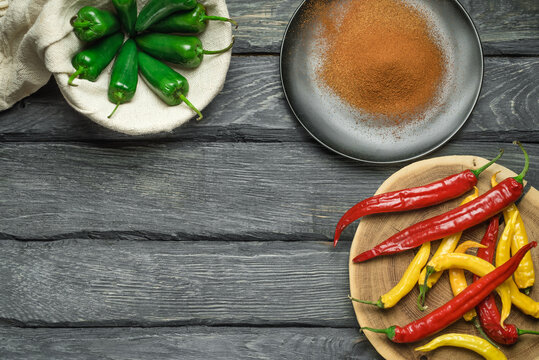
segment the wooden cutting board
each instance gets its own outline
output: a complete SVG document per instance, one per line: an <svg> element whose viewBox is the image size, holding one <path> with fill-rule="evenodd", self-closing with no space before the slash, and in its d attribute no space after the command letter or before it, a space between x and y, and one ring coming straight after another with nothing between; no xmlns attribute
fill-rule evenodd
<svg viewBox="0 0 539 360"><path fill-rule="evenodd" d="M350 287L351 295L359 299L376 300L396 284L412 259L417 249L389 256L383 256L358 264L352 263L352 259L358 254L373 247L395 233L415 223L446 211L457 206L473 190L461 197L433 207L408 212L367 216L360 221L351 248L349 265ZM374 306L352 302L359 325L377 328L384 328L394 325L403 326L412 321L420 318L450 300L452 296L447 273L445 273L427 295L426 304L429 308L422 313L416 306L418 291L417 286L392 309L379 309ZM378 189L377 194L429 183L466 169L475 169L486 163L486 159L470 156L447 156L420 161L407 166L393 174ZM415 352L413 349L430 341L435 335L414 344L394 344L385 335L365 331L366 336L380 354L387 359L422 359L457 359L461 360L482 358L475 353L468 350L451 347L444 347L428 353ZM531 187L518 204L530 241L539 239L539 192ZM537 359L539 352L539 335L522 335L516 345L500 347L509 359ZM506 168L495 164L481 174L478 186L481 194L490 189L490 177L496 172L501 171L497 176L498 181L517 174ZM539 331L539 321L531 316L525 315L513 306L510 317L505 322L515 324L518 328ZM440 333L466 333L479 335L473 325L461 319ZM486 223L465 231L460 241L473 240L480 242L486 228ZM531 249L536 271L539 274L539 248ZM535 284L530 296L539 302L539 284ZM434 241L430 251L432 255L440 241ZM500 228L500 235L503 228L503 224Z"/></svg>

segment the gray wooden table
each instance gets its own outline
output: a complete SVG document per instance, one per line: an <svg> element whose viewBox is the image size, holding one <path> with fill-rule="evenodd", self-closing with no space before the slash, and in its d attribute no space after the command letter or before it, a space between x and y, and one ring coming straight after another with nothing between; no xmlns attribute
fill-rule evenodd
<svg viewBox="0 0 539 360"><path fill-rule="evenodd" d="M228 0L229 12L241 24L225 89L204 111L205 121L190 123L172 133L132 138L103 129L70 108L53 81L0 115L0 359L249 359L253 358L286 359L334 358L375 359L379 357L359 329L348 297L348 250L354 228L348 229L336 250L330 242L336 221L349 206L373 193L383 180L404 165L379 166L360 163L333 154L311 139L293 117L286 104L279 79L279 49L285 26L301 0ZM533 184L539 184L539 4L533 0L466 0L463 4L470 13L482 38L485 55L484 85L479 102L464 128L449 143L428 157L461 154L491 157L502 146L509 150L499 163L516 171L522 169L522 155L509 144L514 138L524 141L533 161L527 179Z"/></svg>

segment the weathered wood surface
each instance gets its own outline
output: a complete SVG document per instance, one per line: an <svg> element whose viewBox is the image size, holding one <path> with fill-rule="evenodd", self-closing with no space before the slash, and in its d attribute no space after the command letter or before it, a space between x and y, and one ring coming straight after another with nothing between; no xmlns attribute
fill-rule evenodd
<svg viewBox="0 0 539 360"><path fill-rule="evenodd" d="M279 74L278 58L274 56L258 56L254 57L233 57L225 88L204 111L205 119L200 122L192 122L169 133L137 137L130 137L106 129L92 122L71 108L62 97L54 81L33 95L15 105L12 109L0 113L0 141L69 141L138 140L225 141L277 142L290 141L311 141L309 137L293 116L283 95ZM526 137L526 141L539 142L539 132L530 130L539 129L539 105L537 101L539 90L539 58L486 58L484 82L480 99L470 118L455 139L481 141L506 141Z"/></svg>
<svg viewBox="0 0 539 360"><path fill-rule="evenodd" d="M111 143L96 144L6 143L0 145L0 157L3 173L0 179L0 239L53 239L75 237L190 240L202 239L251 240L327 240L331 238L337 219L351 206L361 199L372 195L383 180L404 165L378 166L359 163L339 156L313 142L299 143L212 143L173 142L158 144L147 143L138 145ZM453 141L431 155L436 156L465 154L491 158L504 146L506 153L499 163L518 173L523 165L523 157L517 147L508 143L490 143ZM539 182L539 143L526 145L531 157L531 168L527 178L533 185ZM351 237L351 228L344 236Z"/></svg>
<svg viewBox="0 0 539 360"><path fill-rule="evenodd" d="M539 14L539 7L535 0L465 0L461 2L472 18L482 40L485 54L539 54L539 23L536 18ZM234 53L246 53L267 52L277 53L280 49L281 42L287 23L296 9L302 2L302 0L282 0L272 1L258 0L247 2L240 0L228 0L227 5L231 16L237 20L240 25L236 33L236 43L234 47Z"/></svg>
<svg viewBox="0 0 539 360"><path fill-rule="evenodd" d="M347 359L364 360L381 359L363 335L359 335L357 329L309 328L287 327L288 328L210 327L192 326L175 328L118 328L32 329L0 328L0 357L4 360L52 360L106 359L111 360L124 360L145 359L176 360L221 359L225 360L260 359L290 360L303 359Z"/></svg>
<svg viewBox="0 0 539 360"><path fill-rule="evenodd" d="M24 326L178 326L182 325L273 326L301 326L350 327L358 326L348 297L348 254L350 242L343 241L335 250L329 242L302 241L288 242L274 241L222 242L195 241L191 242L100 240L75 239L49 242L36 242L0 241L0 273L2 277L2 290L0 294L0 324Z"/></svg>
<svg viewBox="0 0 539 360"><path fill-rule="evenodd" d="M350 205L374 192L384 179L404 165L378 166L358 163L331 153L311 139L290 113L280 85L278 53L287 22L302 0L252 1L228 0L229 13L241 23L225 90L204 110L205 121L191 123L170 133L140 137L127 137L102 128L69 108L54 82L0 114L0 310L0 359L192 359L209 358L242 359L258 358L279 359L326 358L379 359L371 346L358 331L354 313L348 299L348 251L354 227L347 230L338 248L332 249L330 242L335 222ZM535 0L463 0L481 35L486 56L484 84L480 99L470 119L450 143L429 156L464 154L492 157L503 144L507 152L499 163L518 172L522 166L522 156L509 142L518 138L525 142L533 163L527 178L533 185L539 183L539 56L539 6Z"/></svg>

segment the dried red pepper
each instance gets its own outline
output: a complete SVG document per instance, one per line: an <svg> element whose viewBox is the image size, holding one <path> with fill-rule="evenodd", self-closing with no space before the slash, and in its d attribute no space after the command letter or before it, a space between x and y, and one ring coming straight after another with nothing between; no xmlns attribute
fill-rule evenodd
<svg viewBox="0 0 539 360"><path fill-rule="evenodd" d="M500 314L497 307L495 299L493 294L490 294L476 306L476 311L478 315L480 326L488 337L501 344L509 345L516 343L519 335L528 334L539 334L539 332L530 330L523 330L519 329L513 324L506 324L504 328L500 324ZM493 260L499 225L499 216L496 216L491 219L486 232L482 239L481 244L488 246L477 250L476 256L492 263ZM474 281L478 281L479 277L474 275Z"/></svg>
<svg viewBox="0 0 539 360"><path fill-rule="evenodd" d="M336 227L334 238L334 245L335 247L343 230L352 222L364 216L373 214L395 212L418 209L438 204L460 196L471 189L477 184L479 175L502 156L504 150L500 150L500 153L492 160L483 166L475 170L466 170L460 173L452 175L443 179L423 186L405 189L376 195L361 201L348 210L340 219Z"/></svg>
<svg viewBox="0 0 539 360"><path fill-rule="evenodd" d="M505 179L496 186L474 200L442 214L415 224L399 232L371 249L360 254L353 259L354 262L361 262L377 256L391 254L414 248L425 242L435 240L465 230L486 220L500 212L520 197L523 189L523 179L529 167L529 157L520 143L516 142L521 148L525 157L525 167L517 177Z"/></svg>
<svg viewBox="0 0 539 360"><path fill-rule="evenodd" d="M498 286L513 274L525 254L533 247L537 246L537 242L531 242L519 250L510 260L470 285L458 295L442 306L420 319L414 321L403 327L393 326L383 329L364 327L361 329L381 333L385 333L391 341L398 343L408 343L418 341L445 328L462 317L464 313L476 306L478 304Z"/></svg>

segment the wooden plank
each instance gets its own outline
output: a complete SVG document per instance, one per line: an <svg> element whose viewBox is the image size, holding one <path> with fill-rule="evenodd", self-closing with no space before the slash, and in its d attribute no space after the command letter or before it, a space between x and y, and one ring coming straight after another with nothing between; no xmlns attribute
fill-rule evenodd
<svg viewBox="0 0 539 360"><path fill-rule="evenodd" d="M486 54L519 54L538 55L539 45L539 25L537 18L539 12L536 0L480 0L466 0L460 1L469 13L477 28L483 43L483 47ZM269 2L265 0L255 0L247 3L241 0L228 0L227 5L231 16L237 20L240 25L236 33L236 43L234 47L234 53L254 53L258 52L267 53L279 53L281 42L287 23L303 0L278 0Z"/></svg>
<svg viewBox="0 0 539 360"><path fill-rule="evenodd" d="M3 167L0 182L0 239L53 239L74 237L99 238L190 240L194 239L241 240L326 240L331 239L336 222L347 209L361 199L372 195L385 178L404 165L377 166L348 160L312 142L298 143L211 143L171 142L158 144L139 144L101 143L97 144L15 143L0 144L0 161ZM472 155L492 158L502 146L508 151L498 163L519 173L523 165L522 155L515 145L498 142L453 141L430 155ZM531 157L531 169L527 178L535 187L539 181L539 143L526 145ZM350 238L351 229L343 235Z"/></svg>
<svg viewBox="0 0 539 360"><path fill-rule="evenodd" d="M129 137L100 127L70 108L61 95L55 83L51 82L37 93L18 103L11 109L0 113L0 141L48 141L139 140L224 141L254 141L258 142L311 141L309 137L293 116L282 93L279 73L278 58L274 56L258 56L254 57L233 57L224 91L204 110L205 118L202 122L192 122L169 133L137 137ZM480 141L508 141L515 138L524 138L528 141L539 142L539 118L539 105L536 100L539 89L539 58L485 58L484 84L481 97L471 117L456 138Z"/></svg>
<svg viewBox="0 0 539 360"><path fill-rule="evenodd" d="M2 292L0 292L0 318L4 325L31 326L176 326L180 325L297 326L352 327L358 326L348 297L348 246L346 242L334 249L329 242L276 241L258 242L189 241L181 242L159 241L86 240L76 239L47 242L22 242L10 240L0 241L0 267Z"/></svg>
<svg viewBox="0 0 539 360"><path fill-rule="evenodd" d="M535 0L484 0L480 1L474 0L458 0L469 13L477 29L481 39L485 55L538 55L539 47L539 21L537 21L539 14L539 8Z"/></svg>
<svg viewBox="0 0 539 360"><path fill-rule="evenodd" d="M179 358L186 360L211 359L235 360L248 359L269 359L288 360L321 358L328 359L348 359L363 360L382 359L375 351L362 334L358 335L357 329L310 328L260 328L202 327L161 328L114 328L34 329L0 328L0 336L3 340L0 346L0 355L2 359L16 360L20 359L47 360L108 359L121 360L146 359L175 360Z"/></svg>

